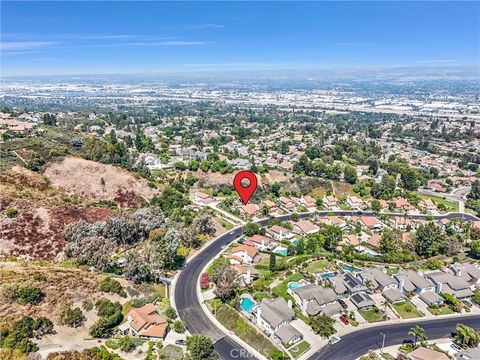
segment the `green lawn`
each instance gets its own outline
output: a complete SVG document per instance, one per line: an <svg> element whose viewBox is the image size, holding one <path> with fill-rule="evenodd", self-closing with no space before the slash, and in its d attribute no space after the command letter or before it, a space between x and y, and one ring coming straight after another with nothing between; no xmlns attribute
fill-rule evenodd
<svg viewBox="0 0 480 360"><path fill-rule="evenodd" d="M289 349L290 354L296 359L297 359L303 354L310 349L310 345L307 341L303 341L297 344L296 344L290 348Z"/></svg>
<svg viewBox="0 0 480 360"><path fill-rule="evenodd" d="M378 308L374 307L373 309L369 310L359 310L359 312L366 321L370 323L375 322L383 321L384 319L384 314Z"/></svg>
<svg viewBox="0 0 480 360"><path fill-rule="evenodd" d="M397 274L399 270L399 268L395 268L391 267L392 268L388 268L386 272L389 276L391 276Z"/></svg>
<svg viewBox="0 0 480 360"><path fill-rule="evenodd" d="M292 281L298 281L302 279L303 279L303 275L301 274L296 273L291 275L285 280L272 289L272 292L278 296L284 297L287 300L289 298L289 294L287 293L288 287L288 283Z"/></svg>
<svg viewBox="0 0 480 360"><path fill-rule="evenodd" d="M178 360L182 359L183 355L183 351L180 347L172 345L173 344L168 344L158 351L158 353L161 357L163 355L167 359Z"/></svg>
<svg viewBox="0 0 480 360"><path fill-rule="evenodd" d="M435 315L449 315L454 313L447 305L443 305L438 308L427 307L428 311Z"/></svg>
<svg viewBox="0 0 480 360"><path fill-rule="evenodd" d="M261 302L264 298L270 298L270 295L266 293L262 292L258 292L260 293L255 293L253 297L254 297L254 298L257 302Z"/></svg>
<svg viewBox="0 0 480 360"><path fill-rule="evenodd" d="M411 302L407 301L405 302L397 303L392 305L400 316L405 319L410 318L416 318L424 316L416 309L416 308Z"/></svg>
<svg viewBox="0 0 480 360"><path fill-rule="evenodd" d="M321 259L323 260L319 260L309 263L307 267L308 272L313 273L317 273L323 271L327 269L331 269L332 268L332 264L327 260Z"/></svg>
<svg viewBox="0 0 480 360"><path fill-rule="evenodd" d="M217 310L216 317L219 322L229 330L232 331L244 341L262 354L271 355L277 348L274 344L245 319L234 309L227 305L223 305Z"/></svg>
<svg viewBox="0 0 480 360"><path fill-rule="evenodd" d="M388 353L382 353L381 356L383 359L388 360L395 360L396 358L390 354Z"/></svg>
<svg viewBox="0 0 480 360"><path fill-rule="evenodd" d="M419 198L424 199L431 199L434 203L436 205L442 204L446 207L448 211L458 211L458 203L454 202L444 199L440 196L418 194Z"/></svg>

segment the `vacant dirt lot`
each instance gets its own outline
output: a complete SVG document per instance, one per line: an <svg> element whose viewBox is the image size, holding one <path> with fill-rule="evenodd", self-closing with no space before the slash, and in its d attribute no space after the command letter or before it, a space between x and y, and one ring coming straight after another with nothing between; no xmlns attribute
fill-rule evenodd
<svg viewBox="0 0 480 360"><path fill-rule="evenodd" d="M73 197L84 199L89 199L97 201L102 200L107 200L115 202L119 207L126 208L131 208L138 207L144 200L148 200L159 193L158 189L150 188L146 180L127 171L116 167L78 158L68 157L59 162L52 163L47 166L44 174L50 181L52 186L60 190Z"/></svg>

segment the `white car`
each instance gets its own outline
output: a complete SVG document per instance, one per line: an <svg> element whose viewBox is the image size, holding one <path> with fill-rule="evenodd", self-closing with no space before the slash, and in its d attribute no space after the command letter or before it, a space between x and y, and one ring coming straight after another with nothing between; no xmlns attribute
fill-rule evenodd
<svg viewBox="0 0 480 360"><path fill-rule="evenodd" d="M328 342L331 346L339 342L342 339L338 336L331 336Z"/></svg>
<svg viewBox="0 0 480 360"><path fill-rule="evenodd" d="M463 351L463 349L459 346L453 343L450 346L451 348L457 352Z"/></svg>

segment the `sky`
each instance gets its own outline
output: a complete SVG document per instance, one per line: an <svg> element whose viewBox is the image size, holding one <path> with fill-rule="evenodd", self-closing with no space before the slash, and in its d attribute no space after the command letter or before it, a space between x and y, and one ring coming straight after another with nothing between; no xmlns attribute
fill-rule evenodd
<svg viewBox="0 0 480 360"><path fill-rule="evenodd" d="M3 77L16 76L71 74L116 74L131 73L293 69L368 68L410 66L454 66L467 65L480 66L480 2L212 2L144 2L110 1L106 2L60 1L51 2L1 1L1 73Z"/></svg>

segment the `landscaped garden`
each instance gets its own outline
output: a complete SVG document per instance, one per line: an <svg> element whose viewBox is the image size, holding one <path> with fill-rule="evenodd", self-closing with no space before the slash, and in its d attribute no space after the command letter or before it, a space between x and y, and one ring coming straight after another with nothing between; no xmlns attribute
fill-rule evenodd
<svg viewBox="0 0 480 360"><path fill-rule="evenodd" d="M385 320L385 314L376 307L371 308L373 309L367 310L360 310L358 311L364 319L370 323L375 322L377 322Z"/></svg>
<svg viewBox="0 0 480 360"><path fill-rule="evenodd" d="M224 304L216 310L216 317L219 322L229 330L232 331L244 341L262 354L271 354L275 351L278 350L274 344L252 325L246 320L235 310L229 306Z"/></svg>
<svg viewBox="0 0 480 360"><path fill-rule="evenodd" d="M323 259L315 261L314 261L308 264L307 269L309 273L317 273L325 270L329 270L333 268L332 264L327 260Z"/></svg>
<svg viewBox="0 0 480 360"><path fill-rule="evenodd" d="M297 359L303 354L310 349L310 345L307 341L303 341L297 344L296 344L288 349L291 355L296 359Z"/></svg>
<svg viewBox="0 0 480 360"><path fill-rule="evenodd" d="M287 300L291 298L287 291L288 291L288 283L294 281L298 281L302 279L303 279L303 275L298 273L296 273L291 275L285 280L272 289L272 291L275 295L280 296L284 298Z"/></svg>
<svg viewBox="0 0 480 360"><path fill-rule="evenodd" d="M454 313L450 308L450 307L446 305L442 305L437 307L432 307L430 306L427 308L429 312L433 314L434 315L449 315Z"/></svg>

